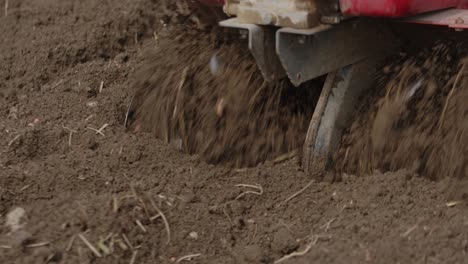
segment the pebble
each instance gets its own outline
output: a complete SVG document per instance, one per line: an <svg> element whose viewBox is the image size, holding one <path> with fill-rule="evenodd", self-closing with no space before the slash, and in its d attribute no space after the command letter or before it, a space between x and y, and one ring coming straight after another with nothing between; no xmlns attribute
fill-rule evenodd
<svg viewBox="0 0 468 264"><path fill-rule="evenodd" d="M23 228L24 223L23 218L25 217L25 213L26 213L24 209L20 207L17 207L8 213L6 217L6 223L5 225L11 229L11 232L15 232Z"/></svg>
<svg viewBox="0 0 468 264"><path fill-rule="evenodd" d="M190 232L189 235L189 237L195 240L197 240L199 236L198 237L198 233L193 231L194 232Z"/></svg>

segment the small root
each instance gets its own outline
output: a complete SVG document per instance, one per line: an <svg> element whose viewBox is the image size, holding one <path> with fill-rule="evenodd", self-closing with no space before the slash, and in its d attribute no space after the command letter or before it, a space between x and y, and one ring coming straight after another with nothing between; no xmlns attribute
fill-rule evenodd
<svg viewBox="0 0 468 264"><path fill-rule="evenodd" d="M159 208L151 197L149 197L150 201L150 202L152 206L158 213L161 217L165 226L166 231L167 235L167 238L166 245L170 243L171 239L171 232L169 224L166 217L162 211Z"/></svg>
<svg viewBox="0 0 468 264"><path fill-rule="evenodd" d="M177 263L184 261L190 261L194 258L201 256L201 254L193 254L185 256L184 256L178 259L176 262Z"/></svg>
<svg viewBox="0 0 468 264"><path fill-rule="evenodd" d="M302 256L308 253L312 248L318 242L319 236L314 236L312 240L307 245L305 249L301 251L296 251L284 256L281 258L275 261L274 264L277 264L283 262L287 260L295 257Z"/></svg>

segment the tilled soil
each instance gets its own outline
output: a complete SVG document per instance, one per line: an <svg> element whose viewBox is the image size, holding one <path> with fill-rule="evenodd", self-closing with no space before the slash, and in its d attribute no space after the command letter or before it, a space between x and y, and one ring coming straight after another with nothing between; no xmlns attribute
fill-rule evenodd
<svg viewBox="0 0 468 264"><path fill-rule="evenodd" d="M377 96L371 93L363 100L371 103L362 105L358 116L343 139L341 150L337 153L338 167L347 172L361 174L370 173L376 168L388 171L404 168L433 179L453 178L466 181L468 174L466 158L468 140L468 115L466 103L468 98L468 48L465 43L446 41L411 56L403 56L400 61L384 68L379 79L384 89L375 89L379 92ZM466 196L466 190L460 189L458 194L452 191L451 195Z"/></svg>
<svg viewBox="0 0 468 264"><path fill-rule="evenodd" d="M160 1L142 0L101 1L93 0L10 0L5 12L0 15L0 113L0 263L168 263L183 262L191 257L191 263L273 263L294 252L299 256L278 263L461 263L467 261L468 233L468 209L465 204L449 200L444 193L447 182L435 182L408 172L378 173L361 177L344 174L342 183L313 183L301 170L296 159L276 164L268 161L250 169L233 169L229 167L209 165L196 155L188 155L148 134L126 132L124 128L125 117L134 90L130 88L136 79L135 69L152 57L146 55L160 44L159 38L176 23L200 23L189 14L173 15L174 4L165 9ZM25 209L18 226L7 220L10 211L21 212L18 207ZM5 6L5 0L0 0L0 6Z"/></svg>
<svg viewBox="0 0 468 264"><path fill-rule="evenodd" d="M180 25L170 31L170 36L162 37L158 47L151 53L148 65L137 72L135 81L132 86L137 92L133 101L129 124L131 128L152 133L157 137L180 148L191 154L197 153L204 160L210 163L239 167L254 166L266 160L273 160L286 153L291 153L302 147L309 122L322 84L321 80L313 81L296 88L285 79L270 84L264 80L248 50L246 41L241 40L238 33L215 27L209 31L192 28L187 25Z"/></svg>

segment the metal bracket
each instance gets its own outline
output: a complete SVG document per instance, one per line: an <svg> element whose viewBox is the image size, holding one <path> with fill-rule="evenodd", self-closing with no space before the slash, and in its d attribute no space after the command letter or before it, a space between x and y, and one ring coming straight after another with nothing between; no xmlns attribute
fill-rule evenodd
<svg viewBox="0 0 468 264"><path fill-rule="evenodd" d="M266 27L253 24L247 24L238 22L236 18L233 18L220 22L220 25L224 27L248 30L249 34L248 39L248 46L254 58L266 81L271 82L286 76L286 74L276 54L274 45L275 41L275 29L273 28Z"/></svg>
<svg viewBox="0 0 468 264"><path fill-rule="evenodd" d="M337 148L343 131L347 126L355 113L361 94L372 86L375 73L382 63L383 58L373 58L361 61L349 66L340 69L329 74L323 88L308 130L304 146L304 159L303 164L307 173L314 176L321 177L321 174L334 166L332 159L332 155Z"/></svg>
<svg viewBox="0 0 468 264"><path fill-rule="evenodd" d="M377 53L387 46L386 34L379 31L377 26L373 25L372 22L360 19L356 19L337 25L321 25L314 28L305 30L288 28L283 28L277 31L276 41L276 51L292 83L297 86L304 82L334 71L343 67L357 62Z"/></svg>

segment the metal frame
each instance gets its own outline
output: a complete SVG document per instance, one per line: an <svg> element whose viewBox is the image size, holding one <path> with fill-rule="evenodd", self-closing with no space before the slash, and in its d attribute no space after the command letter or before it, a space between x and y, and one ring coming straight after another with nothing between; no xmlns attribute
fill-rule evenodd
<svg viewBox="0 0 468 264"><path fill-rule="evenodd" d="M236 18L220 21L220 25L224 27L248 30L248 46L254 58L266 81L271 82L286 76L286 74L276 54L274 45L275 41L275 33L274 28L264 27L252 24L239 23Z"/></svg>
<svg viewBox="0 0 468 264"><path fill-rule="evenodd" d="M236 16L240 22L260 25L271 25L279 27L310 28L317 25L319 22L319 16L316 14L317 10L316 1L304 0L290 0L286 1L270 0L257 0L253 1L249 0L225 0L224 10L226 14L233 16Z"/></svg>
<svg viewBox="0 0 468 264"><path fill-rule="evenodd" d="M387 32L383 32L382 27L378 27L375 21L369 21L365 19L353 19L345 23L334 25L320 25L311 29L303 29L281 28L275 32L275 27L262 26L251 24L241 23L235 17L221 22L220 26L248 30L248 45L265 79L270 82L281 78L287 75L293 84L297 86L307 81L326 74L374 55L388 48L390 43Z"/></svg>

